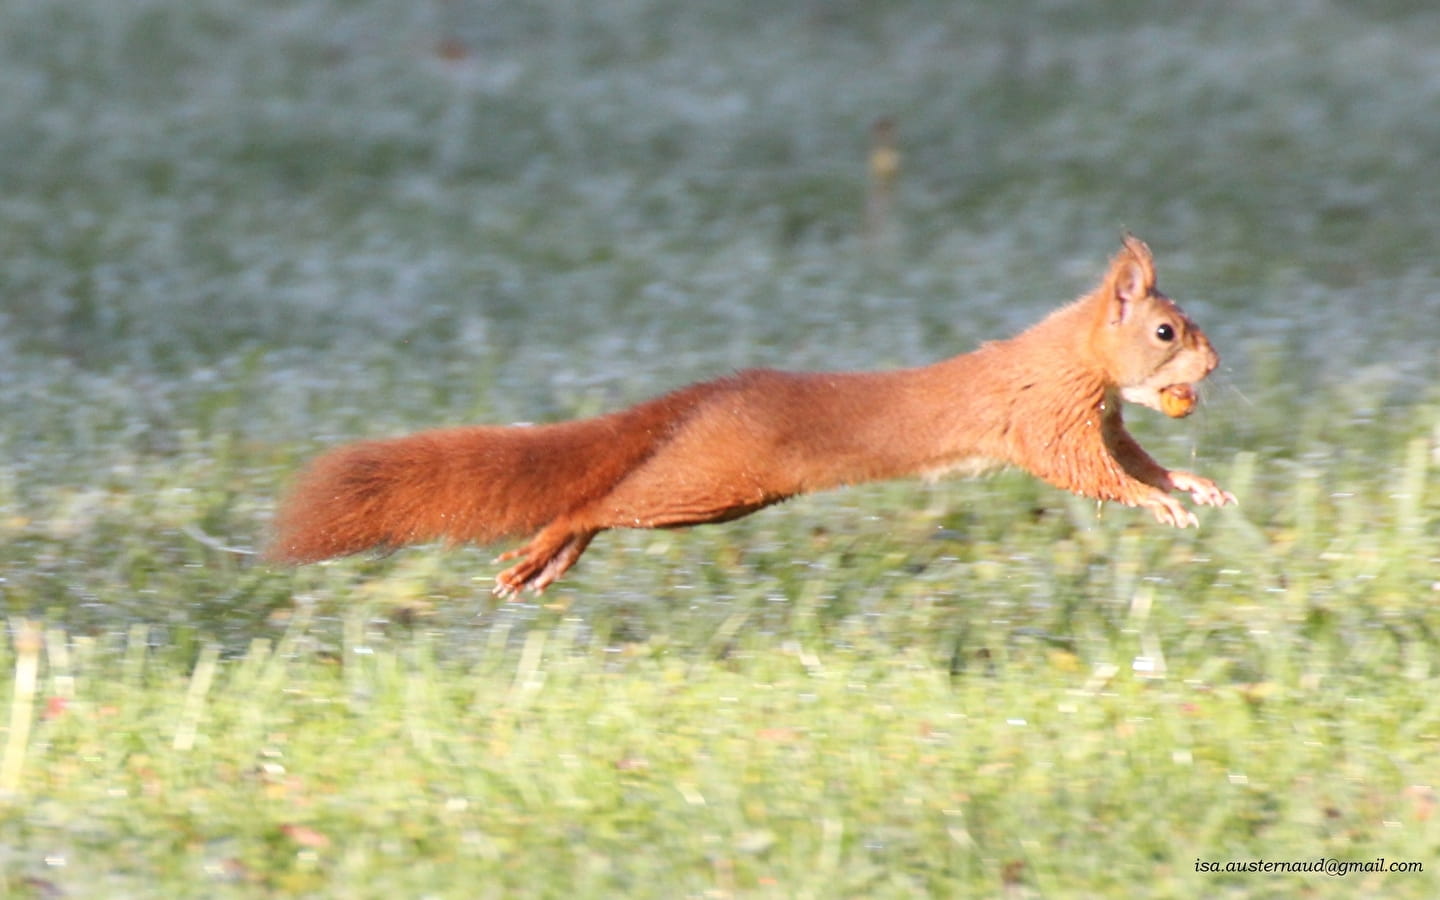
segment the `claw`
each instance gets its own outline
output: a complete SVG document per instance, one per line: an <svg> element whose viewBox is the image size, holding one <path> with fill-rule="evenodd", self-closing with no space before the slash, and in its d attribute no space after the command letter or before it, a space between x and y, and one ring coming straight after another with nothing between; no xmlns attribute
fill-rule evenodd
<svg viewBox="0 0 1440 900"><path fill-rule="evenodd" d="M1192 511L1187 509L1177 500L1167 494L1156 492L1157 493L1140 504L1150 509L1159 523L1182 529L1188 527L1198 527L1198 520Z"/></svg>
<svg viewBox="0 0 1440 900"><path fill-rule="evenodd" d="M1193 501L1201 505L1219 507L1239 503L1232 493L1221 488L1209 479L1185 471L1171 471L1169 475L1173 490L1190 494Z"/></svg>

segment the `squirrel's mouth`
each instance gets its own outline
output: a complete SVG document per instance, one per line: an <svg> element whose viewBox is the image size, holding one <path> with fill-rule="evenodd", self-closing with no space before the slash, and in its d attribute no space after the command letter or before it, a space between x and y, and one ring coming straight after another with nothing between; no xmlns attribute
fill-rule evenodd
<svg viewBox="0 0 1440 900"><path fill-rule="evenodd" d="M1120 389L1121 396L1127 402L1138 404L1154 409L1174 418L1181 418L1189 415L1198 404L1198 391L1193 383L1176 383L1160 388L1144 385Z"/></svg>
<svg viewBox="0 0 1440 900"><path fill-rule="evenodd" d="M1168 386L1159 390L1159 409L1165 414L1174 418L1179 418L1187 416L1192 412L1198 403L1198 394L1193 385L1185 383Z"/></svg>

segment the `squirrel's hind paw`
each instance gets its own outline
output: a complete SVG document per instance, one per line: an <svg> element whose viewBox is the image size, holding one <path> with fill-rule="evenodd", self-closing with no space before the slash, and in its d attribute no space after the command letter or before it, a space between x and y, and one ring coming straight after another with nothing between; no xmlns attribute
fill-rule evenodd
<svg viewBox="0 0 1440 900"><path fill-rule="evenodd" d="M496 562L518 558L520 561L497 575L493 595L501 598L514 599L522 592L528 589L538 595L556 581L573 565L588 546L595 532L566 532L548 533L551 529L544 529L524 546L506 552L497 558Z"/></svg>

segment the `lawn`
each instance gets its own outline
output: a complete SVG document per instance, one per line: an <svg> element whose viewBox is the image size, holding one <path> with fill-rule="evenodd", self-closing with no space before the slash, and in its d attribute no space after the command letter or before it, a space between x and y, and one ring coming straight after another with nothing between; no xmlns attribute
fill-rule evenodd
<svg viewBox="0 0 1440 900"><path fill-rule="evenodd" d="M1440 16L1428 3L1138 4L514 2L27 1L0 7L0 595L0 894L19 897L1431 897L1440 892L1440 182ZM555 420L596 413L743 367L866 369L925 364L1010 334L1091 287L1128 228L1154 248L1161 285L1205 329L1223 357L1196 415L1180 422L1135 409L1131 429L1160 461L1212 476L1241 500L1182 533L1006 472L982 481L894 482L805 497L721 527L602 534L573 572L540 599L493 600L494 548L421 548L290 570L257 562L279 494L307 459L335 444L448 424ZM900 171L879 216L866 169L871 126L883 116L896 122Z"/></svg>

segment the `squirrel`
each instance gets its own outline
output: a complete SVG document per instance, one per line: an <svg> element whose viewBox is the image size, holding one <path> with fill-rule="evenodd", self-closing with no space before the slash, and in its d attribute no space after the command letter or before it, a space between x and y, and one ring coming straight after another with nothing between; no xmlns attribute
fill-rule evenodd
<svg viewBox="0 0 1440 900"><path fill-rule="evenodd" d="M1218 356L1204 333L1158 288L1148 245L1128 233L1098 287L1018 335L927 366L889 371L804 373L755 368L679 389L629 408L586 419L536 425L454 427L340 446L315 459L281 505L267 557L274 562L296 564L439 539L486 544L529 534L529 541L495 560L515 562L496 577L495 595L510 598L527 589L540 594L572 567L600 531L617 528L669 528L734 520L796 495L877 480L958 472L972 475L1009 465L1078 495L1149 509L1160 523L1183 528L1199 522L1170 492L1188 493L1196 504L1221 507L1237 499L1207 478L1157 464L1123 427L1121 400L1183 417L1196 405L1194 386L1217 366Z"/></svg>

